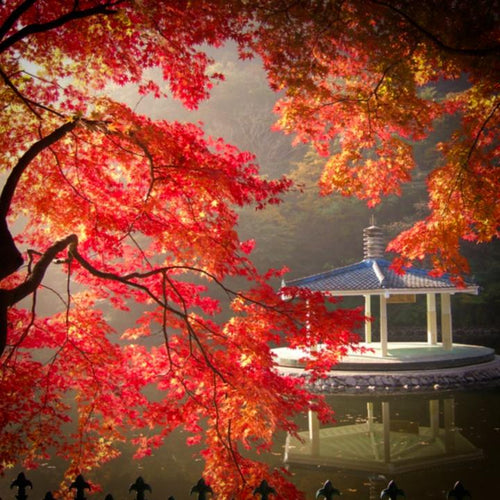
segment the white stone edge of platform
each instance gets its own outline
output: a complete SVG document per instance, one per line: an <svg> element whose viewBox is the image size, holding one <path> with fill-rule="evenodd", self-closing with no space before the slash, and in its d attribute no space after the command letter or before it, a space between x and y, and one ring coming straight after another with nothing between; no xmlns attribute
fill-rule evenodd
<svg viewBox="0 0 500 500"><path fill-rule="evenodd" d="M428 361L435 359L438 355L444 358L457 357L465 359L476 356L480 353L494 353L493 348L477 345L455 344L452 350L444 350L441 345L429 345L425 343L411 342L413 343L401 342L401 347L396 341L388 347L397 350L403 349L405 346L409 352L414 348L425 348L429 351L414 357L413 361L417 360ZM411 359L407 357L401 358L391 355L385 356L381 356L379 344L376 343L372 344L359 344L359 347L368 349L373 348L377 351L374 353L361 353L356 350L349 350L348 353L340 362L348 362L351 360L355 362L365 362L382 361L385 363L406 363ZM300 367L302 358L307 357L308 353L299 349L294 349L286 347L279 347L271 350L277 357L279 363L283 366Z"/></svg>
<svg viewBox="0 0 500 500"><path fill-rule="evenodd" d="M500 356L496 355L493 361L471 365L448 368L425 370L383 371L348 371L334 370L327 372L326 377L314 381L310 381L310 376L303 368L277 367L280 374L290 376L304 378L307 386L312 392L325 393L351 393L364 394L368 393L421 392L467 388L482 386L500 387Z"/></svg>

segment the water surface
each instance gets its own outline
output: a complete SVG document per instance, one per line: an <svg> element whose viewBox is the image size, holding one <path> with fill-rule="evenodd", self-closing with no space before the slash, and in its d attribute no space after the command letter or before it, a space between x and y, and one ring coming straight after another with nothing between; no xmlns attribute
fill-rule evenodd
<svg viewBox="0 0 500 500"><path fill-rule="evenodd" d="M266 456L265 460L274 465L283 465L286 457L290 463L284 464L291 475L291 479L306 495L306 499L313 499L318 488L329 478L345 499L376 499L390 479L394 479L409 499L443 498L456 480L461 480L477 499L498 491L500 456L500 387L476 390L400 395L369 396L329 395L328 400L336 412L336 424L318 428L313 418L301 417L299 423L305 439L303 443L296 442L285 435L277 435L274 451ZM152 456L140 461L132 460L132 450L125 446L122 456L88 475L88 479L102 484L103 491L92 498L104 498L104 494L110 492L117 498L133 498L133 494L128 492L129 485L140 475L152 486L153 492L148 498L167 498L171 494L178 500L187 499L191 488L200 477L203 467L202 461L193 457L195 450L184 445L185 435L179 431L169 438L165 446L154 452ZM55 461L46 464L37 471L28 471L27 476L35 484L29 498L42 498L47 490L57 490L64 464ZM16 491L8 489L17 472L17 468L0 480L0 497L4 500L13 499Z"/></svg>

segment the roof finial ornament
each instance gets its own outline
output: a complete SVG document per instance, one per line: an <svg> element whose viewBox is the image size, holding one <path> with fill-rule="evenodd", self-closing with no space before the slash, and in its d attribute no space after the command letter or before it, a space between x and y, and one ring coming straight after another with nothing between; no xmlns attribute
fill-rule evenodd
<svg viewBox="0 0 500 500"><path fill-rule="evenodd" d="M375 226L375 215L372 213L370 216L370 226Z"/></svg>
<svg viewBox="0 0 500 500"><path fill-rule="evenodd" d="M371 219L371 225L363 230L364 254L364 260L369 259L383 259L384 257L385 247L383 239L383 233L381 229L375 225L374 217L372 214Z"/></svg>

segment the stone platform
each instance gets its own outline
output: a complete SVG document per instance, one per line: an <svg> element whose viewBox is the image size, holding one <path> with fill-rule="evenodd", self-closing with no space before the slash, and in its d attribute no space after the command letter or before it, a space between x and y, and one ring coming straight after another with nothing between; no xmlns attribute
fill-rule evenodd
<svg viewBox="0 0 500 500"><path fill-rule="evenodd" d="M388 344L388 355L382 357L380 343L359 344L372 351L363 353L352 351L346 356L329 372L325 378L310 384L312 390L319 392L355 392L427 390L450 389L490 384L500 386L500 359L491 348L472 345L454 344L451 350L444 349L440 344L432 345L421 342L394 342ZM308 378L308 374L304 371L301 359L305 356L304 352L283 347L272 350L278 358L279 370L284 374Z"/></svg>

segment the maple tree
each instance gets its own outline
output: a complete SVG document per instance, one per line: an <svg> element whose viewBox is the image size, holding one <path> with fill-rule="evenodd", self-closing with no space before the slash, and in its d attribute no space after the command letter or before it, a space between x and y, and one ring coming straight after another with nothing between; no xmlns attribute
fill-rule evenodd
<svg viewBox="0 0 500 500"><path fill-rule="evenodd" d="M410 180L414 163L412 143L423 140L433 128L434 122L442 116L459 115L461 124L449 140L437 145L442 158L428 178L429 216L390 242L389 249L401 254L395 265L400 266L429 257L436 273L449 272L459 275L468 271L468 265L460 252L460 240L487 242L497 237L500 218L498 203L498 183L499 57L498 2L494 0L476 2L428 1L423 2L371 0L367 2L301 2L270 17L261 29L261 51L272 84L286 94L276 106L280 116L277 126L285 131L297 134L297 140L311 142L327 159L320 183L325 194L337 191L347 196L354 195L374 206L386 195L401 193L401 184ZM457 90L439 98L430 99L426 91L442 81L458 81Z"/></svg>
<svg viewBox="0 0 500 500"><path fill-rule="evenodd" d="M457 245L461 237L484 242L497 235L498 221L495 132L498 124L498 10L496 1L461 2L361 1L230 1L26 0L0 4L0 144L3 187L0 199L0 349L2 353L0 465L4 469L18 459L31 466L53 451L71 459L69 476L113 457L128 428L146 429L136 440L138 457L148 453L179 425L191 433L190 443L203 441L206 479L220 484L227 497L252 497L252 489L265 477L284 498L299 496L280 474L245 456L246 447L269 450L276 429L294 432L293 415L312 408L325 420L330 414L320 397L310 394L299 381L278 374L269 345L284 341L291 346L307 348L322 342L330 349L311 359L312 376L320 376L355 338L351 332L361 319L359 311L332 310L325 298L304 292L285 302L268 283L282 271L259 274L249 258L253 243L238 240L236 206L275 204L290 186L288 179L261 179L252 156L204 133L198 125L149 119L106 95L108 84L136 84L140 93L179 99L193 110L223 76L209 71L211 60L202 48L235 41L242 57L260 56L271 86L283 94L275 109L281 115L276 126L315 146L328 159L320 182L325 193L338 189L375 203L408 180L413 166L410 141L423 139L439 116L458 112L463 124L448 143L440 145L444 162L429 175L430 216L391 244L407 261L433 254L436 270L463 271ZM440 100L426 98L419 89L440 80L465 77L466 88ZM106 308L125 312L133 302L141 305L140 318L117 339ZM228 294L232 316L224 321L220 315L222 304L208 293L214 285ZM52 288L46 274L57 266L66 279L62 290ZM243 292L228 289L226 279L238 277L249 282ZM51 314L40 313L40 297L51 297ZM167 89L147 75L159 68Z"/></svg>

